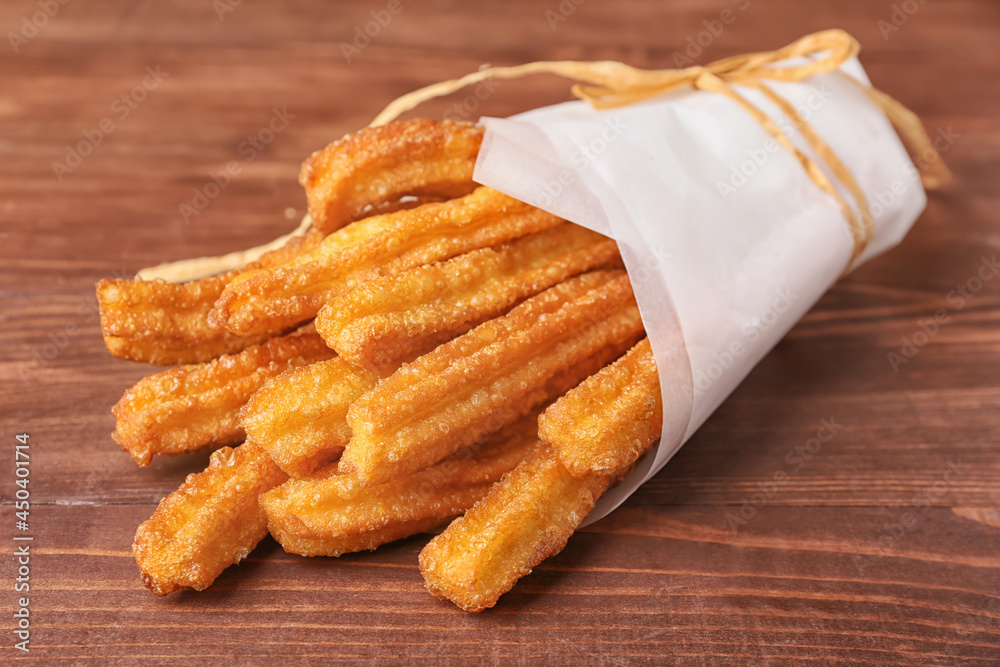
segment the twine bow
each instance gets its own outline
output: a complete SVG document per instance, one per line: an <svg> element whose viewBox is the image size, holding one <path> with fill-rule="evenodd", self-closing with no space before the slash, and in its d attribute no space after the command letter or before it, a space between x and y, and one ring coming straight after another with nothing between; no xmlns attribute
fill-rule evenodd
<svg viewBox="0 0 1000 667"><path fill-rule="evenodd" d="M795 108L766 85L765 81L799 82L812 76L836 70L859 51L859 43L845 31L833 29L808 35L785 47L774 51L734 56L703 66L663 70L642 70L614 61L585 62L565 61L543 61L508 67L488 67L455 80L440 82L404 95L387 106L372 122L372 126L383 125L427 100L446 95L489 78L511 79L537 73L554 74L592 85L573 84L572 93L597 109L614 108L638 102L668 92L688 87L722 94L737 103L782 146L794 155L813 182L837 201L849 226L855 249L848 267L862 254L874 231L874 221L868 201L855 179L835 153ZM950 175L916 115L887 94L847 77L859 85L874 103L880 107L904 139L921 158L925 168L921 176L925 187L934 188L947 181ZM793 122L813 151L850 193L857 206L858 213L837 190L816 161L795 147L787 136L770 117L736 91L734 84L758 90ZM781 66L781 62L799 56L812 58L807 64Z"/></svg>

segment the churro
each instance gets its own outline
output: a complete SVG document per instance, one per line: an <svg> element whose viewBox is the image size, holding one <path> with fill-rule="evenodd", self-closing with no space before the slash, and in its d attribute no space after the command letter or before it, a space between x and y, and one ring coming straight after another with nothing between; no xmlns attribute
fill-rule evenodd
<svg viewBox="0 0 1000 667"><path fill-rule="evenodd" d="M607 472L617 470L635 460L659 438L662 428L662 401L656 365L648 338L641 341L620 359L585 380L545 410L539 420L539 437L551 446L567 470L576 477L582 477L592 472Z"/></svg>
<svg viewBox="0 0 1000 667"><path fill-rule="evenodd" d="M620 266L621 262L616 243L609 238L570 223L564 223L494 248L476 250L437 264L420 267L365 283L322 307L316 319L317 329L331 347L354 365L384 371L423 354L489 319L501 315L519 302L579 273L598 268Z"/></svg>
<svg viewBox="0 0 1000 667"><path fill-rule="evenodd" d="M398 475L424 468L511 422L541 403L560 395L632 346L643 334L641 319L625 271L596 271L570 279L522 303L507 314L479 326L401 368L359 398L347 411L352 437L340 460L341 470L355 476L362 485L378 484Z"/></svg>
<svg viewBox="0 0 1000 667"><path fill-rule="evenodd" d="M294 477L306 476L337 459L351 437L346 418L348 406L363 393L374 386L378 378L375 374L354 368L338 357L290 370L266 382L250 399L242 410L241 423L250 438L269 453L272 459L282 470Z"/></svg>
<svg viewBox="0 0 1000 667"><path fill-rule="evenodd" d="M187 283L173 283L162 280L142 280L106 279L98 282L96 288L102 332L109 352L119 358L159 365L202 363L225 354L232 354L290 330L290 326L262 330L247 336L236 335L210 324L208 316L214 304L230 281L242 273L280 265L318 245L323 236L319 231L311 231L304 236L292 238L282 247L265 254L257 261L242 269Z"/></svg>
<svg viewBox="0 0 1000 667"><path fill-rule="evenodd" d="M566 471L549 447L539 449L490 490L485 497L426 545L418 558L427 589L436 597L451 601L465 611L478 612L495 605L501 595L546 558L559 552L614 478L610 475L591 474L579 480Z"/></svg>
<svg viewBox="0 0 1000 667"><path fill-rule="evenodd" d="M226 355L208 362L169 369L145 378L127 390L112 410L117 422L112 438L141 466L147 466L155 455L176 455L215 446L236 444L245 438L239 423L239 411L265 380L287 369L329 358L334 354L315 331L303 331L271 339L232 355Z"/></svg>
<svg viewBox="0 0 1000 667"><path fill-rule="evenodd" d="M190 475L181 487L163 500L149 519L138 527L133 546L133 551L145 585L157 595L165 595L185 587L202 590L211 584L225 568L244 559L267 533L265 517L258 504L258 496L283 482L287 477L268 457L264 451L247 442L234 449L225 447L213 453L209 465L203 472Z"/></svg>
<svg viewBox="0 0 1000 667"><path fill-rule="evenodd" d="M246 272L230 282L217 301L210 318L215 324L239 335L250 335L297 324L314 317L323 304L368 280L448 258L476 249L496 244L556 225L561 221L552 215L486 187L481 187L467 196L440 203L425 204L416 208L367 218L332 233L312 252L276 268Z"/></svg>
<svg viewBox="0 0 1000 667"><path fill-rule="evenodd" d="M509 427L429 468L395 478L383 484L362 488L350 477L331 470L325 475L304 479L292 479L262 496L261 504L268 518L269 529L289 552L297 553L300 545L308 545L308 555L338 555L344 552L344 539L358 535L399 535L395 528L405 525L417 527L433 520L435 525L464 512L487 493L491 485L512 469L538 446L534 415L529 415ZM317 548L322 544L330 544L330 548L320 553Z"/></svg>
<svg viewBox="0 0 1000 667"><path fill-rule="evenodd" d="M317 228L329 233L401 197L417 195L450 198L466 194L474 189L472 174L483 136L483 128L470 123L417 119L368 128L347 136L312 154L303 164L299 179L307 194L309 212Z"/></svg>

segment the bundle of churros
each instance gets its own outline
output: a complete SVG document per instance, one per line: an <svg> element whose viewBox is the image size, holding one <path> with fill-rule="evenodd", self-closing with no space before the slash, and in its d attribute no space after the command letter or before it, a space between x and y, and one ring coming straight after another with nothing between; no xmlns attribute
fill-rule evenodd
<svg viewBox="0 0 1000 667"><path fill-rule="evenodd" d="M445 527L420 553L420 569L430 592L471 612L486 609L545 558L560 551L602 497L599 517L661 467L839 275L899 242L927 202L920 178L893 128L894 124L920 154L928 186L945 182L948 173L914 113L869 85L857 60L858 43L840 30L812 34L782 49L679 70L642 71L617 63L546 62L487 69L405 95L366 128L310 156L300 172L312 223L306 232L240 266L195 281L105 280L97 285L104 339L114 357L175 367L139 381L115 406L115 440L143 467L155 457L216 448L205 471L190 476L138 530L133 549L146 585L160 596L185 587L202 590L270 533L290 554L337 556ZM384 123L421 102L493 76L507 77L549 72L592 84L573 88L583 100L474 124L424 120ZM815 105L816 85L825 91L823 105ZM873 203L867 193L894 193Z"/></svg>
<svg viewBox="0 0 1000 667"><path fill-rule="evenodd" d="M115 441L143 467L155 457L213 449L208 468L191 476L138 528L133 550L145 584L157 594L208 587L226 567L242 560L269 532L289 554L337 557L445 526L420 553L420 568L430 592L471 612L486 609L542 560L560 551L602 494L626 474L657 439L662 418L656 368L616 242L471 181L483 129L471 124L418 120L370 128L336 142L306 160L300 179L308 198L312 229L241 269L183 284L157 280L102 280L97 287L105 343L114 357L174 367L140 380L114 405Z"/></svg>

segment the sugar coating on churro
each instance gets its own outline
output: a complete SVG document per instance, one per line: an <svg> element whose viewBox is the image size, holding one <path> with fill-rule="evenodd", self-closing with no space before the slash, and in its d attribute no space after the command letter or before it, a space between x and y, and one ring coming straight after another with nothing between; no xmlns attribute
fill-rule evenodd
<svg viewBox="0 0 1000 667"><path fill-rule="evenodd" d="M287 369L329 358L334 354L314 331L303 331L271 339L232 355L221 356L208 362L174 368L146 377L127 390L112 410L117 422L112 438L142 466L147 466L155 455L175 455L199 450L212 446L231 445L243 440L243 431L239 422L240 409L267 379Z"/></svg>
<svg viewBox="0 0 1000 667"><path fill-rule="evenodd" d="M378 381L377 375L352 367L339 356L288 371L264 383L243 407L240 420L249 437L265 450L282 470L295 477L306 476L336 460L350 439L350 429L346 421L348 406Z"/></svg>
<svg viewBox="0 0 1000 667"><path fill-rule="evenodd" d="M318 245L323 235L314 231L302 236L292 238L283 246L264 254L259 260L241 269L186 283L174 283L161 280L124 279L100 280L96 287L102 331L107 348L114 357L159 365L202 363L224 354L232 354L288 330L265 330L249 336L236 335L214 326L209 321L209 313L228 283L241 273L280 265Z"/></svg>
<svg viewBox="0 0 1000 667"><path fill-rule="evenodd" d="M571 223L564 223L499 246L472 251L444 262L420 267L365 283L323 306L316 319L317 330L338 353L353 364L374 370L390 368L402 361L410 361L487 320L503 314L519 302L577 274L599 268L611 268L622 265L616 243L611 239Z"/></svg>
<svg viewBox="0 0 1000 667"><path fill-rule="evenodd" d="M317 228L329 233L356 219L369 215L381 204L403 196L428 195L450 198L466 194L476 187L472 178L484 131L482 127L470 123L416 119L365 129L345 136L313 154L303 163L299 179L306 192L309 210Z"/></svg>
<svg viewBox="0 0 1000 667"><path fill-rule="evenodd" d="M364 219L340 229L326 237L319 246L306 255L278 267L242 273L227 285L216 302L209 321L233 333L248 335L299 323L314 317L323 304L368 280L448 258L476 249L493 245L559 224L561 219L488 188L482 186L464 197Z"/></svg>
<svg viewBox="0 0 1000 667"><path fill-rule="evenodd" d="M642 334L642 322L625 271L599 271L578 276L525 301L504 316L491 320L404 366L359 398L347 412L353 436L341 459L341 469L355 476L363 485L379 483L396 475L426 467L514 420L545 401L557 397L627 350Z"/></svg>
<svg viewBox="0 0 1000 667"><path fill-rule="evenodd" d="M539 449L490 490L484 498L425 546L418 558L427 589L438 598L449 600L466 611L477 612L490 607L522 577L530 573L532 568L564 548L568 539L590 511L614 476L594 474L578 479L569 474L548 446Z"/></svg>
<svg viewBox="0 0 1000 667"><path fill-rule="evenodd" d="M287 477L262 450L248 442L234 449L226 447L213 453L209 465L203 472L190 475L181 487L163 500L149 519L138 527L133 546L133 551L145 585L157 595L165 595L185 587L202 590L211 584L225 568L244 559L267 533L266 520L258 504L258 495L283 482Z"/></svg>
<svg viewBox="0 0 1000 667"><path fill-rule="evenodd" d="M562 463L573 476L581 477L591 472L614 471L632 463L659 438L662 428L663 407L656 365L648 337L639 343L620 359L590 377L546 409L539 419L539 437L553 447Z"/></svg>
<svg viewBox="0 0 1000 667"><path fill-rule="evenodd" d="M428 521L438 523L462 513L487 493L491 485L516 466L538 446L534 414L530 414L511 426L429 468L397 477L383 484L361 488L351 477L337 473L335 469L307 479L292 479L260 497L267 518L269 529L288 552L297 553L303 544L308 546L308 555L338 555L345 552L345 540L353 536L382 534L404 536L397 528L404 525L419 526Z"/></svg>

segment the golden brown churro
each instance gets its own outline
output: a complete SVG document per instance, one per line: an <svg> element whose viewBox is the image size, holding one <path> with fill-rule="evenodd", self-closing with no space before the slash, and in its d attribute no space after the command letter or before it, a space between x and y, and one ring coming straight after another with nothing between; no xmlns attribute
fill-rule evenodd
<svg viewBox="0 0 1000 667"><path fill-rule="evenodd" d="M358 535L394 535L393 540L406 535L396 530L401 526L422 526L431 521L436 525L465 511L488 492L490 486L506 472L512 469L538 446L534 414L529 416L430 468L395 478L384 484L360 488L352 478L332 470L325 475L299 480L290 480L261 497L261 504L268 518L269 530L289 552L307 555L339 555L345 552L345 540Z"/></svg>
<svg viewBox="0 0 1000 667"><path fill-rule="evenodd" d="M287 517L281 522L274 522L268 529L275 540L279 542L286 552L303 556L339 556L344 554L367 550L374 550L381 545L435 529L452 517L441 518L433 517L429 519L391 524L385 528L353 534L334 537L313 538L301 537L297 531L285 529L294 525L294 520Z"/></svg>
<svg viewBox="0 0 1000 667"><path fill-rule="evenodd" d="M559 224L558 218L486 187L481 187L465 197L364 219L332 233L313 251L280 267L241 274L228 285L216 303L211 320L235 334L249 335L299 323L313 317L325 302L368 280L448 258L476 249L493 245Z"/></svg>
<svg viewBox="0 0 1000 667"><path fill-rule="evenodd" d="M504 313L519 302L577 274L602 267L620 266L617 244L609 238L570 223L564 223L494 248L476 250L441 263L418 267L399 274L370 281L323 306L316 319L317 329L331 347L354 365L383 371L415 358L483 322Z"/></svg>
<svg viewBox="0 0 1000 667"><path fill-rule="evenodd" d="M576 477L583 477L592 472L610 472L618 470L639 458L660 435L662 428L662 401L656 365L648 338L642 340L623 357L585 380L545 410L539 420L539 437L551 446L567 470Z"/></svg>
<svg viewBox="0 0 1000 667"><path fill-rule="evenodd" d="M233 355L223 356L206 363L173 368L144 378L128 390L112 409L117 422L113 438L141 466L148 466L154 455L176 455L215 446L236 444L245 438L239 423L239 411L265 380L287 369L331 358L334 354L314 331L305 331L274 338Z"/></svg>
<svg viewBox="0 0 1000 667"><path fill-rule="evenodd" d="M350 430L346 420L348 407L363 393L373 387L378 379L376 375L350 366L339 357L288 371L266 382L252 397L242 411L241 422L249 437L268 452L277 465L290 475L297 477L306 476L337 459L350 438Z"/></svg>
<svg viewBox="0 0 1000 667"><path fill-rule="evenodd" d="M562 466L550 448L543 446L494 486L486 496L425 546L418 558L427 589L438 598L449 600L466 611L475 612L494 606L501 595L546 558L560 551L613 479L612 475L590 474L581 479L574 478Z"/></svg>
<svg viewBox="0 0 1000 667"><path fill-rule="evenodd" d="M466 194L474 189L472 174L483 136L483 128L469 123L417 119L368 128L347 136L314 153L303 163L299 181L306 190L309 212L317 228L328 234L352 221L370 214L370 210L404 196L427 195L450 198Z"/></svg>
<svg viewBox="0 0 1000 667"><path fill-rule="evenodd" d="M246 268L187 283L173 283L162 280L100 280L96 287L102 330L108 350L115 357L159 365L201 363L225 354L232 354L252 345L256 345L291 328L287 327L259 331L250 336L235 335L209 324L208 314L228 283L243 272L277 266L318 246L322 238L322 233L314 231L290 240L285 246L267 253Z"/></svg>
<svg viewBox="0 0 1000 667"><path fill-rule="evenodd" d="M202 590L211 584L225 568L243 559L267 533L265 517L258 504L258 496L283 482L287 477L262 450L248 442L234 449L226 447L213 453L208 467L201 473L189 475L183 485L161 502L150 519L139 526L134 540L133 551L145 585L157 595L165 595L185 587Z"/></svg>
<svg viewBox="0 0 1000 667"><path fill-rule="evenodd" d="M347 411L352 437L340 461L341 470L355 476L362 485L378 484L398 475L424 468L511 422L538 405L560 395L632 346L642 334L642 323L625 271L598 271L573 278L522 303L506 315L483 324L402 367L356 401Z"/></svg>

